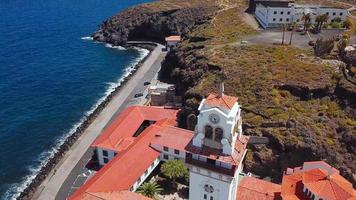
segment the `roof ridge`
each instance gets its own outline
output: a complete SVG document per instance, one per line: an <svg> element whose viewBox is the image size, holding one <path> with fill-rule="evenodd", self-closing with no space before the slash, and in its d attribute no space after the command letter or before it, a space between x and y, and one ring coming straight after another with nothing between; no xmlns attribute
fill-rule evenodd
<svg viewBox="0 0 356 200"><path fill-rule="evenodd" d="M330 186L335 198L337 199L338 196L334 188L331 183L331 179L330 181L329 179L328 184L330 184Z"/></svg>
<svg viewBox="0 0 356 200"><path fill-rule="evenodd" d="M89 194L91 196L93 196L103 200L105 200L105 199L101 197L90 192L85 191L84 193Z"/></svg>
<svg viewBox="0 0 356 200"><path fill-rule="evenodd" d="M255 192L257 192L263 194L269 194L267 195L271 194L267 192L262 192L255 189L253 189L249 187L243 186L241 184L238 186L246 189L251 190ZM262 179L262 181L263 181L263 180ZM272 182L272 184L273 184L273 183Z"/></svg>

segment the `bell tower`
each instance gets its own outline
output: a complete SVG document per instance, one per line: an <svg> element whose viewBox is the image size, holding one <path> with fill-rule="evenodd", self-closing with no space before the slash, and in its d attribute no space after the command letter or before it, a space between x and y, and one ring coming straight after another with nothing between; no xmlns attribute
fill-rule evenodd
<svg viewBox="0 0 356 200"><path fill-rule="evenodd" d="M199 113L197 121L197 125L195 129L195 136L193 140L193 145L200 148L204 146L212 148L220 151L224 154L228 155L232 155L234 150L235 142L242 134L242 129L241 110L239 104L237 103L238 97L229 96L224 94L224 83L222 82L220 86L220 90L219 94L211 94L205 99L203 99L199 107Z"/></svg>
<svg viewBox="0 0 356 200"><path fill-rule="evenodd" d="M189 199L192 200L198 199L207 200L236 200L236 191L239 180L239 174L243 168L242 163L247 151L246 146L248 141L247 137L242 135L242 131L241 108L237 101L238 97L229 96L224 94L224 84L220 83L220 92L215 94L210 94L207 98L203 99L199 107L199 114L197 117L197 124L195 128L195 133L193 140L188 149L190 153L186 154L186 162L189 166L190 176Z"/></svg>

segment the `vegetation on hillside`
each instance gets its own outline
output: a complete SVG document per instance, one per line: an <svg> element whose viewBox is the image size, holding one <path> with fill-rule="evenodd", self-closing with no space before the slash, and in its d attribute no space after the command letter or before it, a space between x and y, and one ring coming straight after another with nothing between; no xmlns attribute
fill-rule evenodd
<svg viewBox="0 0 356 200"><path fill-rule="evenodd" d="M185 107L180 114L181 126L186 126L186 117L195 112L202 97L213 91L218 91L219 74L223 73L227 75L225 87L227 95L237 95L244 111L244 134L267 136L273 141L268 145L251 146L246 161L246 169L262 176L267 176L278 182L281 176L281 171L288 166L297 166L306 160L325 159L340 169L344 176L351 180L355 180L352 174L355 169L356 149L352 145L356 140L356 133L355 105L341 91L339 82L344 79L340 70L343 65L339 63L327 62L313 56L313 51L286 46L245 45L240 42L245 36L257 33L244 21L243 12L246 7L244 1L236 0L225 1L221 9L209 24L203 24L193 30L177 50L168 56L165 65L167 72L178 85L182 92L185 92L186 102ZM351 86L355 92L355 85Z"/></svg>

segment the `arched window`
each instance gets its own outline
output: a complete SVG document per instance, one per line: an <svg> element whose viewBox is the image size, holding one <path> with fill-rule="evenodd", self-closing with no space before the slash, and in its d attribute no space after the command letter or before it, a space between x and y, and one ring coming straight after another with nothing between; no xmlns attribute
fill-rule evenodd
<svg viewBox="0 0 356 200"><path fill-rule="evenodd" d="M215 141L221 142L220 141L222 140L223 136L223 129L219 128L215 128Z"/></svg>
<svg viewBox="0 0 356 200"><path fill-rule="evenodd" d="M210 125L206 125L205 128L205 138L210 139L212 139L213 133L213 129Z"/></svg>

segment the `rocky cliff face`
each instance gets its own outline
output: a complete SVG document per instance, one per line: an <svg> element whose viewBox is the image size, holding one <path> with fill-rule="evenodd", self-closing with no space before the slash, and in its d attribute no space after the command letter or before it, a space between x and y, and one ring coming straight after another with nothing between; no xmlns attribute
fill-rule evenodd
<svg viewBox="0 0 356 200"><path fill-rule="evenodd" d="M355 184L356 158L355 144L356 140L356 92L355 75L349 72L342 62L322 60L311 55L309 51L286 46L243 45L239 42L244 36L256 33L243 20L243 12L246 7L244 0L228 0L224 1L184 0L179 1L169 0L145 5L129 9L113 17L101 25L100 30L93 34L95 40L121 45L130 40L144 40L163 41L165 36L173 34L183 34L184 41L175 49L168 54L163 64L160 78L176 84L180 94L184 96L184 107L178 116L180 127L192 127L189 122L197 113L197 108L201 99L207 94L217 90L220 75L224 73L227 77L225 88L227 94L239 96L239 103L243 106L244 114L244 133L249 135L266 136L271 140L270 144L250 146L245 163L245 169L263 177L271 177L274 181L279 182L283 171L286 167L300 166L304 161L324 159L339 169L343 175Z"/></svg>
<svg viewBox="0 0 356 200"><path fill-rule="evenodd" d="M146 4L131 8L128 9L114 16L101 24L100 29L92 35L95 40L116 45L125 45L126 42L130 40L145 40L163 42L165 37L171 35L185 35L197 25L205 23L210 20L218 8L214 3L207 2L207 4L194 3L194 1L183 0L177 3L172 3L169 1L165 1L161 3Z"/></svg>

